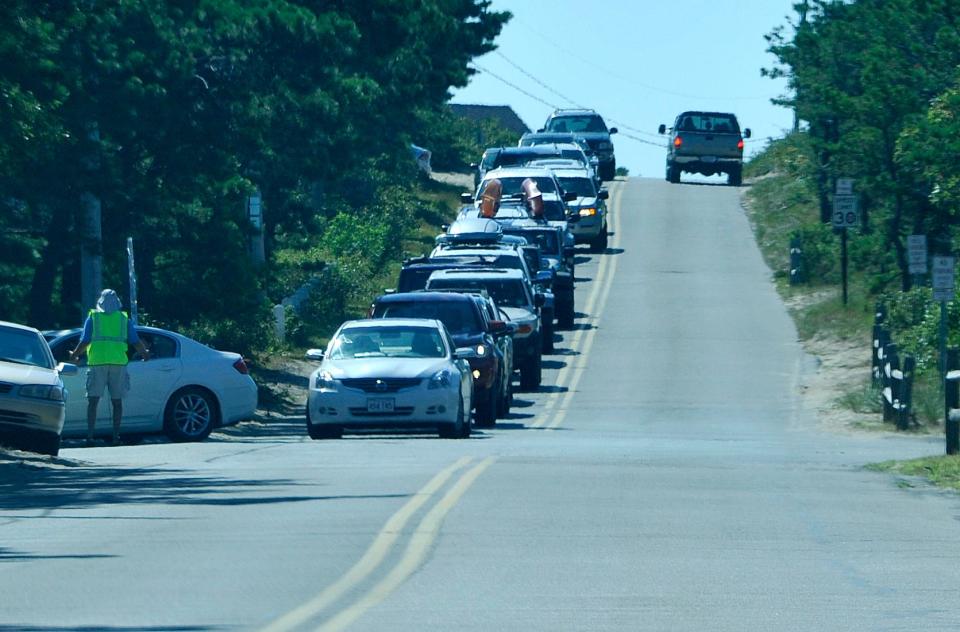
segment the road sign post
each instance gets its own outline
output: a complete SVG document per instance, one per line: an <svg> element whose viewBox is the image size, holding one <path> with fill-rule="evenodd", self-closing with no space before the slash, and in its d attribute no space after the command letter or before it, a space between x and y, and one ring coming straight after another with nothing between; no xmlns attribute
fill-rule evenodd
<svg viewBox="0 0 960 632"><path fill-rule="evenodd" d="M946 369L947 309L945 303L953 299L955 291L955 261L954 257L933 257L931 275L933 291L933 299L940 302L939 353L939 365L941 376L945 377Z"/></svg>
<svg viewBox="0 0 960 632"><path fill-rule="evenodd" d="M838 178L836 184L836 192L834 196L832 222L833 227L839 231L841 236L841 263L843 304L846 306L848 302L848 256L847 252L848 228L857 226L859 222L858 199L853 193L853 180L848 178Z"/></svg>

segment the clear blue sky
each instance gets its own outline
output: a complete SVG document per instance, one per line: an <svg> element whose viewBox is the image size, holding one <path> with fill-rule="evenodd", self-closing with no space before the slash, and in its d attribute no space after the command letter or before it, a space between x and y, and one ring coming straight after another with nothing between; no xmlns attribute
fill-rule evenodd
<svg viewBox="0 0 960 632"><path fill-rule="evenodd" d="M781 137L792 125L792 111L772 105L769 100L784 93L785 81L761 77L760 69L774 64L763 36L793 17L792 0L685 0L678 2L655 0L494 0L493 9L511 11L514 16L497 39L498 50L475 60L477 65L534 95L530 97L485 72L477 73L467 87L454 91L452 102L511 106L533 131L541 126L553 107L536 99L562 107L591 106L622 131L658 144L654 147L619 135L613 137L619 165L629 167L631 175L664 176L664 137L655 136L659 123L671 124L677 113L690 108L736 112L742 127L752 128L755 142L747 143L748 153L762 147L768 137Z"/></svg>

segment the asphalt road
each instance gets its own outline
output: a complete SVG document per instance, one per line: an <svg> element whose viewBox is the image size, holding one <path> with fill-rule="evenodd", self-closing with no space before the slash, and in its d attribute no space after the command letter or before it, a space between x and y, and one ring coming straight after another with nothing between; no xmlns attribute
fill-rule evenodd
<svg viewBox="0 0 960 632"><path fill-rule="evenodd" d="M565 332L548 364L542 392L521 395L512 418L466 442L404 436L309 442L298 418L230 429L201 444L150 444L120 448L64 449L58 462L0 469L0 630L437 630L960 630L958 496L931 490L903 490L891 476L863 471L863 463L941 452L940 440L910 437L837 435L820 432L797 394L804 373L812 369L757 250L734 188L635 179L612 185L613 235L606 255L580 253L577 331Z"/></svg>

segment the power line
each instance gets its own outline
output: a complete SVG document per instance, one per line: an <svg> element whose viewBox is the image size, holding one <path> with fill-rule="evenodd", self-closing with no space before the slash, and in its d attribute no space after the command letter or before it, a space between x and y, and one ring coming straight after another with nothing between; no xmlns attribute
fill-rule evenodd
<svg viewBox="0 0 960 632"><path fill-rule="evenodd" d="M481 66L474 61L470 62L475 69L487 74L527 96L553 109L560 109L557 105L544 100L511 82Z"/></svg>
<svg viewBox="0 0 960 632"><path fill-rule="evenodd" d="M558 44L551 38L538 31L527 22L515 16L512 18L519 24L523 25L525 29L547 42L556 49L581 62L620 80L632 83L647 90L684 98L705 101L745 101L770 100L770 96L749 96L713 97L698 95L692 95L665 89L638 81L633 77L626 76L613 71L606 67L589 60L570 50Z"/></svg>

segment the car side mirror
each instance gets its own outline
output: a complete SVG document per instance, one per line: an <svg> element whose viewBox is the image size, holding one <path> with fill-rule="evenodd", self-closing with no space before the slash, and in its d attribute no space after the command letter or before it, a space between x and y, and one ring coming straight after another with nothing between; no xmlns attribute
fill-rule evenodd
<svg viewBox="0 0 960 632"><path fill-rule="evenodd" d="M510 328L506 322L501 320L492 320L488 322L488 326L490 331L493 335L504 335L510 333Z"/></svg>
<svg viewBox="0 0 960 632"><path fill-rule="evenodd" d="M469 163L469 167L472 169L476 169L479 167L479 163Z"/></svg>
<svg viewBox="0 0 960 632"><path fill-rule="evenodd" d="M546 300L544 295L539 293L534 296L534 301L535 305L539 308L544 306Z"/></svg>
<svg viewBox="0 0 960 632"><path fill-rule="evenodd" d="M605 189L601 189L598 193L598 199L603 200L608 200L609 198L609 191Z"/></svg>
<svg viewBox="0 0 960 632"><path fill-rule="evenodd" d="M466 360L478 358L479 356L475 347L461 347L456 349L454 356L457 359Z"/></svg>
<svg viewBox="0 0 960 632"><path fill-rule="evenodd" d="M612 135L618 133L618 128L614 127L613 127L609 129L608 133Z"/></svg>
<svg viewBox="0 0 960 632"><path fill-rule="evenodd" d="M77 365L70 363L59 363L56 369L61 375L72 376L77 374L79 370Z"/></svg>
<svg viewBox="0 0 960 632"><path fill-rule="evenodd" d="M465 192L460 194L460 199L459 197L461 203L469 204L474 202L473 194Z"/></svg>
<svg viewBox="0 0 960 632"><path fill-rule="evenodd" d="M745 128L744 131L744 137L746 138L750 138L752 134L752 132L750 128Z"/></svg>
<svg viewBox="0 0 960 632"><path fill-rule="evenodd" d="M568 202L575 201L578 197L578 195L574 192L565 192L563 196L563 201Z"/></svg>
<svg viewBox="0 0 960 632"><path fill-rule="evenodd" d="M658 128L658 133L661 134L661 135L666 133L666 128L665 124L660 124Z"/></svg>
<svg viewBox="0 0 960 632"><path fill-rule="evenodd" d="M304 356L306 360L321 362L324 358L324 351L320 349L314 349L308 349Z"/></svg>

